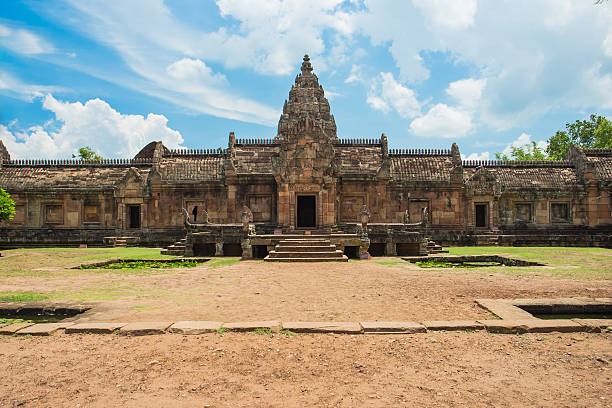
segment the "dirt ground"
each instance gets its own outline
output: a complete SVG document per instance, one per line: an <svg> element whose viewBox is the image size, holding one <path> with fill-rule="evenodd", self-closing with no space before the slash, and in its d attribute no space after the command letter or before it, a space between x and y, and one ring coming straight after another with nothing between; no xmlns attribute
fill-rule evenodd
<svg viewBox="0 0 612 408"><path fill-rule="evenodd" d="M537 268L531 276L516 276L479 269L450 269L442 270L422 269L405 261L389 267L372 261L362 262L315 264L295 263L265 263L261 261L243 261L234 264L215 267L204 264L198 267L151 274L123 274L104 271L70 274L7 277L0 281L0 290L16 290L63 294L63 299L100 300L107 312L95 316L94 320L119 321L190 320L241 321L249 320L318 321L402 320L407 321L477 319L490 317L489 313L476 305L474 299L481 298L567 297L573 296L596 297L612 297L612 280L576 280L537 276Z"/></svg>
<svg viewBox="0 0 612 408"><path fill-rule="evenodd" d="M116 335L57 335L46 338L0 337L0 406L49 407L251 407L291 407L302 406L335 407L440 406L503 407L609 407L612 403L612 336L604 334L495 335L484 332L466 333L435 333L413 335L275 335L267 336L250 333L231 333L194 336L164 335L129 338Z"/></svg>

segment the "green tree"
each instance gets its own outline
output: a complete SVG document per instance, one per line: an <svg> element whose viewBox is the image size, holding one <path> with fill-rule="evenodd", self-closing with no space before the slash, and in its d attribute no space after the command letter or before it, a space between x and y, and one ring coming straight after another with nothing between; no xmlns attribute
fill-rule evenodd
<svg viewBox="0 0 612 408"><path fill-rule="evenodd" d="M8 193L4 189L0 188L0 221L7 221L12 220L15 214L15 204Z"/></svg>
<svg viewBox="0 0 612 408"><path fill-rule="evenodd" d="M573 123L566 123L566 131L557 131L549 140L549 144L546 151L550 159L557 160L563 160L572 145L575 144L583 148L612 148L612 122L602 116L591 114L588 120L577 120Z"/></svg>
<svg viewBox="0 0 612 408"><path fill-rule="evenodd" d="M84 147L82 147L78 149L78 154L80 159L85 160L90 160L97 161L102 160L102 157L100 156L93 150L88 146Z"/></svg>
<svg viewBox="0 0 612 408"><path fill-rule="evenodd" d="M500 152L495 154L497 160L547 160L548 158L545 151L538 146L535 141L532 141L531 144L525 144L524 146L516 147L511 147L511 151L509 156Z"/></svg>

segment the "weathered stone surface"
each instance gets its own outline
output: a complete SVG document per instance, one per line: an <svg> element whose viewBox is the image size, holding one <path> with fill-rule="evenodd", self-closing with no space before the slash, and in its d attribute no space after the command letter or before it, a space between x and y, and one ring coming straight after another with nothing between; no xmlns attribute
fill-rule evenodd
<svg viewBox="0 0 612 408"><path fill-rule="evenodd" d="M456 321L426 321L422 323L428 330L435 331L454 331L477 330L481 330L485 328L483 324L477 321L467 320L460 320Z"/></svg>
<svg viewBox="0 0 612 408"><path fill-rule="evenodd" d="M512 300L481 299L477 299L476 303L487 310L505 320L512 320L535 319L531 314L515 306Z"/></svg>
<svg viewBox="0 0 612 408"><path fill-rule="evenodd" d="M360 322L361 326L362 326L365 333L422 333L427 331L426 327L421 324L414 322L380 322Z"/></svg>
<svg viewBox="0 0 612 408"><path fill-rule="evenodd" d="M572 320L585 327L591 332L599 332L603 329L608 328L612 328L612 319L572 319Z"/></svg>
<svg viewBox="0 0 612 408"><path fill-rule="evenodd" d="M571 320L559 319L544 320L540 319L528 319L524 320L480 320L479 322L483 324L489 332L498 333L538 333L561 332L582 332L587 331L586 327L578 323Z"/></svg>
<svg viewBox="0 0 612 408"><path fill-rule="evenodd" d="M0 328L0 334L9 335L15 334L18 331L33 325L33 323L16 323L18 324L13 324Z"/></svg>
<svg viewBox="0 0 612 408"><path fill-rule="evenodd" d="M165 333L166 329L173 323L171 322L134 322L126 325L119 329L119 333L123 335L128 335L135 336L144 335L161 334Z"/></svg>
<svg viewBox="0 0 612 408"><path fill-rule="evenodd" d="M208 333L215 332L222 327L222 322L206 321L181 321L173 324L168 330L169 332L173 333L193 335L198 334Z"/></svg>
<svg viewBox="0 0 612 408"><path fill-rule="evenodd" d="M274 331L277 331L281 329L281 321L253 321L251 322L235 322L223 323L222 326L223 328L234 331L250 331L254 330L258 328L267 328Z"/></svg>
<svg viewBox="0 0 612 408"><path fill-rule="evenodd" d="M72 333L81 333L104 334L110 334L123 327L127 325L127 323L112 323L92 322L87 323L78 323L66 328L65 332L69 334Z"/></svg>
<svg viewBox="0 0 612 408"><path fill-rule="evenodd" d="M336 333L357 334L363 332L360 324L356 322L283 322L283 329L298 333Z"/></svg>
<svg viewBox="0 0 612 408"><path fill-rule="evenodd" d="M60 323L43 323L35 324L19 330L16 334L21 335L43 336L47 336L52 334L58 330L63 329L69 326L73 325L73 323Z"/></svg>

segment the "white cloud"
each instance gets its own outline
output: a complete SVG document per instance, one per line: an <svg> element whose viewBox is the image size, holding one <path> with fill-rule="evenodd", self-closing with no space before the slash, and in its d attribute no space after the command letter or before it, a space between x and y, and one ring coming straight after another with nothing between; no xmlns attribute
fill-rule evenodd
<svg viewBox="0 0 612 408"><path fill-rule="evenodd" d="M35 97L40 97L47 93L54 92L62 92L67 91L63 88L55 86L49 86L33 84L27 84L18 78L6 72L0 70L0 88L6 95L29 102L32 102Z"/></svg>
<svg viewBox="0 0 612 408"><path fill-rule="evenodd" d="M446 91L446 93L457 101L459 105L467 109L473 109L477 107L480 101L483 90L486 84L486 79L478 79L470 78L468 79L461 80L450 83Z"/></svg>
<svg viewBox="0 0 612 408"><path fill-rule="evenodd" d="M361 66L354 64L353 64L349 75L344 81L345 83L349 83L364 82L364 77Z"/></svg>
<svg viewBox="0 0 612 408"><path fill-rule="evenodd" d="M6 47L12 51L20 54L31 55L37 54L50 53L54 51L53 47L49 43L39 36L28 30L22 29L14 29L0 23L0 46Z"/></svg>
<svg viewBox="0 0 612 408"><path fill-rule="evenodd" d="M77 151L79 147L89 146L105 157L132 157L149 142L161 140L168 148L175 148L184 140L179 132L168 127L166 116L150 113L146 116L123 114L115 110L105 101L98 99L89 100L84 104L77 102L72 103L58 100L48 93L43 100L43 108L54 113L56 118L43 126L35 126L23 131L13 131L4 125L0 125L0 138L8 149L12 158L68 158Z"/></svg>
<svg viewBox="0 0 612 408"><path fill-rule="evenodd" d="M471 154L467 156L463 154L461 154L462 161L463 160L490 160L490 153L488 152L481 152L479 153L471 153Z"/></svg>
<svg viewBox="0 0 612 408"><path fill-rule="evenodd" d="M173 63L167 67L167 71L170 76L177 79L193 82L201 82L209 84L227 84L227 79L223 74L215 73L202 61L198 59L184 58Z"/></svg>
<svg viewBox="0 0 612 408"><path fill-rule="evenodd" d="M472 120L469 114L465 112L448 106L444 104L437 104L430 109L424 116L414 119L410 125L411 132L417 136L424 137L455 138L460 138L466 136L473 128Z"/></svg>
<svg viewBox="0 0 612 408"><path fill-rule="evenodd" d="M380 77L375 82L367 98L367 103L375 109L387 112L392 108L403 118L411 118L420 114L421 105L416 96L415 92L411 89L404 86L394 78L392 73L381 72Z"/></svg>
<svg viewBox="0 0 612 408"><path fill-rule="evenodd" d="M604 62L612 40L607 40L612 19L612 7L595 6L590 1L556 0L517 0L509 2L487 2L469 3L464 15L460 10L453 30L453 20L445 21L442 3L435 1L397 2L393 0L364 0L367 7L356 19L359 32L370 37L372 44L387 47L400 70L399 78L405 82L429 79L429 71L421 56L427 52L449 53L453 61L471 67L487 79L478 108L478 120L498 131L528 125L561 106L567 106L584 111L595 110L612 106L612 94L609 90L610 70L608 61ZM452 1L447 10L454 6L461 7L462 2ZM422 13L429 17L422 19Z"/></svg>
<svg viewBox="0 0 612 408"><path fill-rule="evenodd" d="M533 150L531 135L526 133L522 133L519 137L505 147L505 149L501 152L505 155L510 156L513 148L524 148L531 153ZM542 140L536 142L536 145L539 149L544 150L546 149L548 145L547 141Z"/></svg>
<svg viewBox="0 0 612 408"><path fill-rule="evenodd" d="M436 26L441 28L456 29L464 29L470 26L474 23L474 19L477 9L477 0L465 0L461 1L455 0L412 0L413 5L422 10L426 17Z"/></svg>

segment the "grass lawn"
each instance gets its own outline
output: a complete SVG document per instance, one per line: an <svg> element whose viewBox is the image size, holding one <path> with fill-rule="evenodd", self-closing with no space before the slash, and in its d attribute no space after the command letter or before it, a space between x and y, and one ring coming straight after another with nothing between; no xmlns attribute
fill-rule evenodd
<svg viewBox="0 0 612 408"><path fill-rule="evenodd" d="M603 248L580 248L558 247L480 247L449 247L449 255L472 255L493 254L543 263L546 267L537 268L541 276L581 279L612 279L612 250ZM498 271L509 274L530 274L534 271L534 267L487 267L482 269ZM482 268L477 268L476 271Z"/></svg>

